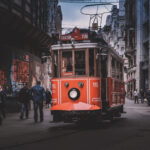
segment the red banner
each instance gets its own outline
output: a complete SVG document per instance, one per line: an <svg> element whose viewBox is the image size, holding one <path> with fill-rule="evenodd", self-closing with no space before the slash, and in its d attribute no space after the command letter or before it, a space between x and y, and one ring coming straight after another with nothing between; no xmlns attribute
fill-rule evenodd
<svg viewBox="0 0 150 150"><path fill-rule="evenodd" d="M4 71L0 70L0 84L3 88L5 81L5 76Z"/></svg>
<svg viewBox="0 0 150 150"><path fill-rule="evenodd" d="M27 62L20 60L15 59L13 65L13 78L15 82L27 82L25 83L29 82L29 62Z"/></svg>

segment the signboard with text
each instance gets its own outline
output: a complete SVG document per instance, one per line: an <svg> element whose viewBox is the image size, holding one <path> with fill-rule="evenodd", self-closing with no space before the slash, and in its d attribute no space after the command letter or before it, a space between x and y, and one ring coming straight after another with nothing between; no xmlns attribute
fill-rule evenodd
<svg viewBox="0 0 150 150"><path fill-rule="evenodd" d="M74 28L72 32L73 33L62 35L60 36L60 40L63 41L70 41L72 38L76 41L84 40L88 40L88 33L80 33L80 30L78 28Z"/></svg>

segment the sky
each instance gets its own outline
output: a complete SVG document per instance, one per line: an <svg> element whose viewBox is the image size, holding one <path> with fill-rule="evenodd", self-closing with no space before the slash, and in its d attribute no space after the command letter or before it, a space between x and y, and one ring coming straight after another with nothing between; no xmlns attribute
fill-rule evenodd
<svg viewBox="0 0 150 150"><path fill-rule="evenodd" d="M79 27L80 28L87 28L89 27L90 15L85 15L80 13L81 8L86 5L89 5L89 3L64 3L60 2L59 4L61 5L63 17L62 26L64 29L69 28ZM95 14L98 7L98 13L107 12L109 12L111 9L112 5L108 5L106 6L93 6L87 7L83 9L82 8L82 12L86 13ZM102 22L101 26L103 27L105 24L107 15L111 13L107 13L105 14L104 14L102 18ZM99 26L100 24L100 18L98 18ZM91 23L94 22L94 17L91 22ZM100 14L99 16L101 16Z"/></svg>

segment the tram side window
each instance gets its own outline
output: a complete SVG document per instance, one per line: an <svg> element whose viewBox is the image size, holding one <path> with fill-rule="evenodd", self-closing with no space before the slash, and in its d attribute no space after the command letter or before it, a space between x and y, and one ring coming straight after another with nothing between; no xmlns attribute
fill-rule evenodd
<svg viewBox="0 0 150 150"><path fill-rule="evenodd" d="M90 49L89 52L89 70L90 76L94 76L94 49Z"/></svg>
<svg viewBox="0 0 150 150"><path fill-rule="evenodd" d="M73 75L73 71L72 60L72 52L62 52L62 75L64 76Z"/></svg>
<svg viewBox="0 0 150 150"><path fill-rule="evenodd" d="M85 51L75 51L75 75L85 75L85 71L86 73L85 68Z"/></svg>
<svg viewBox="0 0 150 150"><path fill-rule="evenodd" d="M54 54L54 77L58 77L58 51L55 51Z"/></svg>
<svg viewBox="0 0 150 150"><path fill-rule="evenodd" d="M115 61L112 57L111 65L113 66L111 66L112 70L112 78L115 78L116 74L115 69Z"/></svg>

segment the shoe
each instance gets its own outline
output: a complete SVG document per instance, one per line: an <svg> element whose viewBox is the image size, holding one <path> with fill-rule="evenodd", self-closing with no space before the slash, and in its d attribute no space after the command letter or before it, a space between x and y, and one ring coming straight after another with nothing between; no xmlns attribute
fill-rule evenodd
<svg viewBox="0 0 150 150"><path fill-rule="evenodd" d="M40 122L43 122L43 119L41 119Z"/></svg>
<svg viewBox="0 0 150 150"><path fill-rule="evenodd" d="M20 116L21 121L23 118L23 116Z"/></svg>

